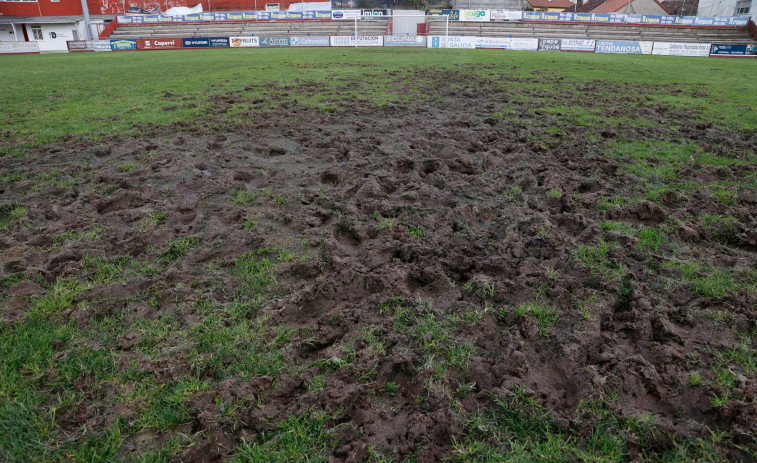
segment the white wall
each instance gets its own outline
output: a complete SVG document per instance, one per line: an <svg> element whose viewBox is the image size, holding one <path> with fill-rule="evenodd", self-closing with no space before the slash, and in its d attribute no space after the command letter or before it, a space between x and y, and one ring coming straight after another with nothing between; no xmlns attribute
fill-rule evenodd
<svg viewBox="0 0 757 463"><path fill-rule="evenodd" d="M13 27L9 24L0 24L0 41L16 41L16 38L13 33ZM19 26L17 26L18 41L24 41L23 32Z"/></svg>
<svg viewBox="0 0 757 463"><path fill-rule="evenodd" d="M738 0L700 0L697 15L700 16L735 16ZM752 0L749 14L741 16L752 16L753 18L757 17L757 0Z"/></svg>
<svg viewBox="0 0 757 463"><path fill-rule="evenodd" d="M78 39L81 40L85 38L85 30L83 20L76 23L46 24L29 24L25 25L30 42L35 40L32 31L32 26L41 26L43 36L43 40L37 41L41 52L50 51L67 51L67 46L66 42L70 40L76 40L73 31L76 30L78 34Z"/></svg>

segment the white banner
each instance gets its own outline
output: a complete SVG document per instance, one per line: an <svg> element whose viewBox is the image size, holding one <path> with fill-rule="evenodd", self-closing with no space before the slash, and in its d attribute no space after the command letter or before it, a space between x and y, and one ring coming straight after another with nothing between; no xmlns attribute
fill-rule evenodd
<svg viewBox="0 0 757 463"><path fill-rule="evenodd" d="M259 47L259 37L229 37L229 43L230 47L234 48L243 47Z"/></svg>
<svg viewBox="0 0 757 463"><path fill-rule="evenodd" d="M476 43L476 48L491 48L511 50L538 50L539 39L535 38L506 38L484 37L479 37Z"/></svg>
<svg viewBox="0 0 757 463"><path fill-rule="evenodd" d="M595 40L581 39L561 39L561 51L588 52L595 52Z"/></svg>
<svg viewBox="0 0 757 463"><path fill-rule="evenodd" d="M518 11L495 9L490 11L490 21L518 21L522 20L522 12Z"/></svg>
<svg viewBox="0 0 757 463"><path fill-rule="evenodd" d="M290 37L290 46L295 47L328 47L330 44L330 40L329 36L302 36L298 37Z"/></svg>
<svg viewBox="0 0 757 463"><path fill-rule="evenodd" d="M331 36L331 46L336 47L352 47L356 46L361 47L383 47L383 36L358 36L357 38L354 36Z"/></svg>
<svg viewBox="0 0 757 463"><path fill-rule="evenodd" d="M332 19L337 20L355 20L357 17L358 21L361 18L362 12L361 10L332 10Z"/></svg>
<svg viewBox="0 0 757 463"><path fill-rule="evenodd" d="M112 51L112 46L111 48L110 40L95 40L94 42L93 40L94 51L97 52L108 52Z"/></svg>
<svg viewBox="0 0 757 463"><path fill-rule="evenodd" d="M657 55L685 56L698 57L704 57L709 56L710 48L710 44L700 43L678 43L654 42L652 54Z"/></svg>
<svg viewBox="0 0 757 463"><path fill-rule="evenodd" d="M0 54L12 54L35 53L40 53L39 45L36 41L26 42L17 42L13 41L9 42L4 41L0 41Z"/></svg>
<svg viewBox="0 0 757 463"><path fill-rule="evenodd" d="M459 21L479 21L486 22L490 21L490 10L459 10Z"/></svg>
<svg viewBox="0 0 757 463"><path fill-rule="evenodd" d="M427 48L459 48L472 49L476 48L478 37L471 37L465 36L457 37L433 36L429 36L427 42Z"/></svg>

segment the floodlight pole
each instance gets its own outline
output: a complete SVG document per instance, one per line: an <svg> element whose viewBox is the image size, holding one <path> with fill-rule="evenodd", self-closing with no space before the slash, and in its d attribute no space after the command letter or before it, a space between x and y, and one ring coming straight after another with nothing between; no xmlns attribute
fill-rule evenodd
<svg viewBox="0 0 757 463"><path fill-rule="evenodd" d="M355 16L354 19L354 31L355 47L358 47L358 39L357 16Z"/></svg>
<svg viewBox="0 0 757 463"><path fill-rule="evenodd" d="M81 4L83 12L83 17L85 25L86 31L86 40L92 40L91 28L90 23L90 17L87 2L87 0L81 0Z"/></svg>

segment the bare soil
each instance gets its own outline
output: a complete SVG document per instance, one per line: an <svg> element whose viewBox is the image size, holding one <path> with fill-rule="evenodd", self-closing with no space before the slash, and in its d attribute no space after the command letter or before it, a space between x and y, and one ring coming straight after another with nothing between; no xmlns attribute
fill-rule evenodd
<svg viewBox="0 0 757 463"><path fill-rule="evenodd" d="M28 180L3 184L0 201L29 208L29 215L0 236L0 276L35 275L43 287L59 279L89 279L81 260L99 256L159 262L172 240L193 237L188 253L153 275L121 276L116 282L90 285L60 317L82 328L119 313L125 325L174 313L182 333L202 327L204 319L195 309L199 300L222 306L230 304L240 280L227 270L237 258L260 249L288 249L295 257L271 267L276 278L250 317L270 316L269 324L297 330L283 351L288 367L279 373L245 378L198 368L191 338L159 341L153 356L137 348L146 335L138 331L122 332L109 348L122 371L133 361L163 381L196 374L211 387L187 399L188 422L169 430L146 430L126 438L119 454L131 455L159 445L177 433L197 434L196 443L175 456L184 462L227 459L243 441L253 442L286 417L317 409L328 411L336 428L332 461L364 461L371 452L435 462L453 455L452 443L466 432L466 418L516 389L545 406L559 431L587 437L597 417L587 415L581 404L602 398L619 419L655 414L656 432L644 446L660 452L677 441L709 435L709 429L726 431L721 450L728 459L751 459L757 430L757 380L735 368L730 402L715 407L710 399L723 393L709 369L718 353L739 347L744 333L755 333L757 294L742 285L717 297L698 294L668 262L694 260L735 275L757 266L757 190L741 187L730 205L702 190L667 192L654 202L639 198L640 179L622 169L623 160L605 155L608 144L617 140L692 143L721 156L737 158L757 149L757 133L720 129L695 111L649 104L648 94L681 90L592 81L584 89L596 96L582 105L601 108L608 117L650 120L645 126L618 125L572 126L540 108L548 91L503 84L508 75L478 78L462 71L427 70L395 77L389 88L398 94L418 90L418 98L384 104L348 100L327 112L296 102L330 90L314 82L270 93L274 106L236 92L211 98L208 118L223 122L141 127L142 137L119 137L94 145L71 140L38 149L32 158L3 158L0 175L24 170L27 180L57 169L64 185ZM60 413L59 427L70 435L111 425L117 416L134 419L140 404L120 402L119 385L82 375L77 384L84 401ZM692 162L663 184L689 180L706 186L755 174L757 165L708 166ZM6 324L19 323L41 286L26 280L4 289L1 315ZM659 250L640 249L636 234L602 229L608 219L635 227L663 227L668 240ZM576 257L579 246L597 247L600 242L609 244L609 270L625 269L617 278L586 266ZM732 233L718 235L702 221L702 213L734 216ZM532 302L556 309L553 326L516 309ZM242 406L230 416L220 412L217 398L238 400ZM55 240L69 231L99 231L93 238ZM167 215L156 225L145 225L145 216L162 210ZM596 204L617 196L627 201L605 210ZM629 459L637 458L640 443L628 435ZM233 201L239 191L255 195L248 205ZM442 325L442 332L421 331L424 320ZM175 109L181 97L166 94L166 111ZM549 94L556 104L575 105L568 96ZM461 361L450 354L455 346L467 347ZM691 372L701 372L703 384L691 385ZM550 76L535 76L539 83L554 84ZM323 387L310 387L315 377L323 377Z"/></svg>

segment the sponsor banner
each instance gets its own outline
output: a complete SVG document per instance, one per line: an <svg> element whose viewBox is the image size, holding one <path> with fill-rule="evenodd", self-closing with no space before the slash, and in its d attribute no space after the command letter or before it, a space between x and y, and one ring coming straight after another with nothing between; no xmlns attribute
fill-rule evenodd
<svg viewBox="0 0 757 463"><path fill-rule="evenodd" d="M561 39L561 43L560 45L561 51L582 52L594 52L596 44L595 40L587 39Z"/></svg>
<svg viewBox="0 0 757 463"><path fill-rule="evenodd" d="M332 19L332 10L324 10L322 11L309 11L303 12L304 19Z"/></svg>
<svg viewBox="0 0 757 463"><path fill-rule="evenodd" d="M477 48L492 48L508 50L538 50L539 39L533 38L503 38L483 37L479 37L475 46Z"/></svg>
<svg viewBox="0 0 757 463"><path fill-rule="evenodd" d="M28 42L12 42L0 41L0 54L15 54L36 53L40 53L38 42L34 41Z"/></svg>
<svg viewBox="0 0 757 463"><path fill-rule="evenodd" d="M486 22L490 21L490 10L459 10L459 21L481 21Z"/></svg>
<svg viewBox="0 0 757 463"><path fill-rule="evenodd" d="M158 38L156 39L137 39L137 48L141 50L148 50L171 49L182 49L182 39L178 38Z"/></svg>
<svg viewBox="0 0 757 463"><path fill-rule="evenodd" d="M217 37L213 38L209 38L209 46L212 48L227 48L230 46L229 39L228 37Z"/></svg>
<svg viewBox="0 0 757 463"><path fill-rule="evenodd" d="M332 14L332 19L337 20L351 20L360 19L361 14L361 10L333 10L331 14Z"/></svg>
<svg viewBox="0 0 757 463"><path fill-rule="evenodd" d="M94 51L94 46L92 41L82 40L77 40L75 41L67 41L67 47L69 52L87 52Z"/></svg>
<svg viewBox="0 0 757 463"><path fill-rule="evenodd" d="M539 39L538 50L543 51L561 51L561 39Z"/></svg>
<svg viewBox="0 0 757 463"><path fill-rule="evenodd" d="M717 27L732 26L745 27L748 21L747 17L707 17L660 15L631 15L612 13L603 14L591 13L581 13L535 12L522 12L522 21L531 21L570 22L594 22L626 24L670 25L691 26L713 26Z"/></svg>
<svg viewBox="0 0 757 463"><path fill-rule="evenodd" d="M210 43L209 38L183 38L182 41L182 48L206 48L210 47Z"/></svg>
<svg viewBox="0 0 757 463"><path fill-rule="evenodd" d="M547 12L527 11L523 11L522 14L522 21L562 21L569 20L567 16L561 16L561 13L555 12Z"/></svg>
<svg viewBox="0 0 757 463"><path fill-rule="evenodd" d="M639 41L624 41L602 40L597 40L596 45L595 52L598 53L634 54L652 54L653 42Z"/></svg>
<svg viewBox="0 0 757 463"><path fill-rule="evenodd" d="M122 39L120 40L110 40L110 45L112 50L137 50L137 44L136 40Z"/></svg>
<svg viewBox="0 0 757 463"><path fill-rule="evenodd" d="M477 21L520 21L575 22L587 23L596 22L616 24L634 24L724 27L746 27L749 17L711 17L656 15L630 15L614 13L601 14L591 13L550 12L494 10L464 10L438 9L429 11L430 15L449 16L450 20ZM290 11L260 11L212 13L201 13L178 16L157 15L117 16L119 24L145 24L208 21L284 20L313 19L334 19L351 20L363 18L386 18L391 16L391 10L372 9L368 10L329 10L300 12Z"/></svg>
<svg viewBox="0 0 757 463"><path fill-rule="evenodd" d="M234 48L247 47L259 47L259 37L230 37L230 47Z"/></svg>
<svg viewBox="0 0 757 463"><path fill-rule="evenodd" d="M705 57L709 55L710 51L710 44L702 43L678 43L658 42L654 42L652 54L657 55L684 56L703 56Z"/></svg>
<svg viewBox="0 0 757 463"><path fill-rule="evenodd" d="M95 40L97 41L93 41L93 47L95 52L108 52L112 51L110 40Z"/></svg>
<svg viewBox="0 0 757 463"><path fill-rule="evenodd" d="M520 21L523 17L523 12L519 11L503 10L499 9L495 9L490 11L490 21Z"/></svg>
<svg viewBox="0 0 757 463"><path fill-rule="evenodd" d="M391 10L380 10L376 9L370 10L361 10L361 16L365 19L388 19L391 15Z"/></svg>
<svg viewBox="0 0 757 463"><path fill-rule="evenodd" d="M262 47L286 47L290 46L290 37L260 37L260 41L259 46Z"/></svg>
<svg viewBox="0 0 757 463"><path fill-rule="evenodd" d="M295 47L327 47L330 45L330 41L329 36L301 36L297 37L290 37L290 46Z"/></svg>
<svg viewBox="0 0 757 463"><path fill-rule="evenodd" d="M384 36L383 41L385 47L426 47L426 36L393 36Z"/></svg>
<svg viewBox="0 0 757 463"><path fill-rule="evenodd" d="M427 38L427 48L441 48L472 49L476 48L476 44L478 39L477 37L469 37L465 36L459 37L432 36Z"/></svg>
<svg viewBox="0 0 757 463"><path fill-rule="evenodd" d="M748 45L742 44L738 45L732 44L713 44L710 53L711 56L730 56L753 57L757 57L757 45Z"/></svg>
<svg viewBox="0 0 757 463"><path fill-rule="evenodd" d="M352 47L356 46L361 47L379 47L383 46L383 36L330 36L330 45L336 47Z"/></svg>
<svg viewBox="0 0 757 463"><path fill-rule="evenodd" d="M435 9L433 10L429 10L428 15L435 16L449 16L449 20L459 20L460 10L442 9Z"/></svg>

